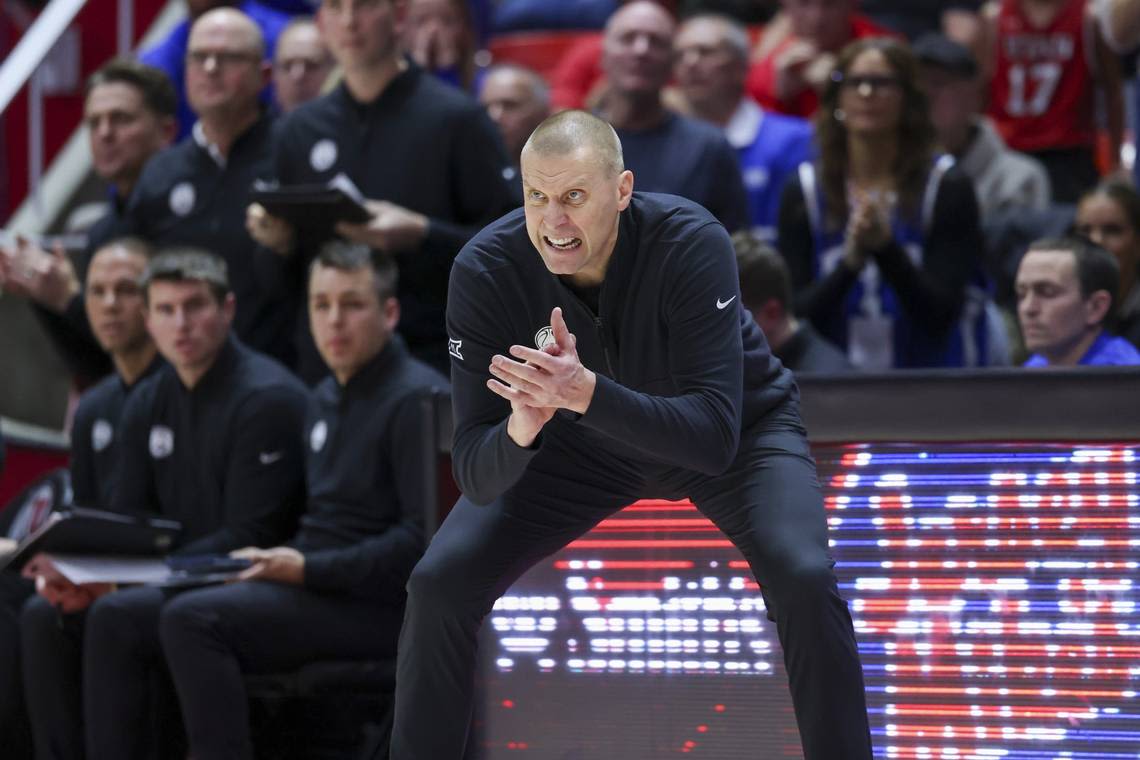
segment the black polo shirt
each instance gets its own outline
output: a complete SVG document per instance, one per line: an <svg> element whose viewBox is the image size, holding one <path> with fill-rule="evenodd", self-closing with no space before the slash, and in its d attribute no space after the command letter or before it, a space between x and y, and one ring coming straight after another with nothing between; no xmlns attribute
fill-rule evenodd
<svg viewBox="0 0 1140 760"><path fill-rule="evenodd" d="M291 336L294 312L282 301L284 262L259 248L245 229L245 215L253 182L270 179L273 135L273 124L268 116L263 116L235 141L223 165L192 136L155 155L146 166L129 200L121 231L144 238L159 247L178 244L201 247L225 259L237 305L234 330L240 338L254 348L292 363Z"/></svg>
<svg viewBox="0 0 1140 760"><path fill-rule="evenodd" d="M447 379L427 365L411 357L400 337L394 335L386 347L343 386L330 376L315 389L306 421L305 451L308 507L301 519L301 529L291 544L305 553L305 585L313 590L382 599L402 598L406 581L424 548L423 511L436 505L427 505L423 485L424 468L434 469L434 446L420 446L426 421L419 397L437 388L447 389Z"/></svg>
<svg viewBox="0 0 1140 760"><path fill-rule="evenodd" d="M165 365L164 359L157 355L135 383L128 385L118 373L110 375L84 393L80 398L72 426L70 467L73 502L78 505L106 509L112 506L116 480L117 456L120 444L120 419L128 397L135 388Z"/></svg>
<svg viewBox="0 0 1140 760"><path fill-rule="evenodd" d="M123 438L119 480L113 502L117 511L157 513L183 523L180 553L220 553L250 545L269 546L282 540L292 529L304 498L302 432L308 394L304 386L279 363L248 348L231 335L211 367L192 389L185 388L172 366L165 366L131 393L122 417Z"/></svg>
<svg viewBox="0 0 1140 760"><path fill-rule="evenodd" d="M325 182L342 172L347 175L368 199L389 201L429 217L428 236L418 248L398 254L401 317L399 329L414 354L426 358L434 349L446 362L444 312L450 267L459 250L476 231L517 205L504 174L510 166L495 127L477 102L410 63L373 102L356 102L343 84L328 95L299 107L282 121L274 163L277 178L282 185ZM303 275L321 240L308 237L299 242L295 271L295 293L304 294Z"/></svg>

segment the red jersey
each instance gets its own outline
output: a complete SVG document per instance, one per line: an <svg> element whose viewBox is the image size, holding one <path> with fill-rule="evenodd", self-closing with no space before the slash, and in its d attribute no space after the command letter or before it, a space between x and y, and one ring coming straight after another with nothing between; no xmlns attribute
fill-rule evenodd
<svg viewBox="0 0 1140 760"><path fill-rule="evenodd" d="M776 95L776 61L782 53L799 39L790 34L762 59L752 64L746 82L746 91L766 109L777 112L807 118L811 118L819 107L819 99L817 93L811 88L806 89L787 101L783 101ZM853 14L851 21L850 41L866 37L883 36L898 37L895 33L876 24L868 18L858 14Z"/></svg>
<svg viewBox="0 0 1140 760"><path fill-rule="evenodd" d="M1094 48L1092 25L1086 20L1086 0L1068 0L1046 27L1036 28L1022 11L1019 0L1002 0L997 19L995 66L990 88L989 113L1008 145L1015 150L1026 152L1092 146L1095 141L1094 114L1094 80L1091 54Z"/></svg>

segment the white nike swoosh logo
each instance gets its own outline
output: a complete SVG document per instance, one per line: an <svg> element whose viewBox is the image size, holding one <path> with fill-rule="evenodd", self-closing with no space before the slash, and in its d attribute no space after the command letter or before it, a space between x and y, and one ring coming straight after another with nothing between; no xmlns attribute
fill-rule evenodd
<svg viewBox="0 0 1140 760"><path fill-rule="evenodd" d="M278 451L276 452L263 452L259 454L259 460L262 465L269 465L281 459L284 453L283 451Z"/></svg>
<svg viewBox="0 0 1140 760"><path fill-rule="evenodd" d="M717 310L723 310L736 299L735 295L726 301L722 301L718 298L716 305Z"/></svg>

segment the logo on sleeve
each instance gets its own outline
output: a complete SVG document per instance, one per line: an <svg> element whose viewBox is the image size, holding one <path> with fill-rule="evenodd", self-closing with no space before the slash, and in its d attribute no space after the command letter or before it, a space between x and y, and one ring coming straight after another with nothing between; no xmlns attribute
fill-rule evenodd
<svg viewBox="0 0 1140 760"><path fill-rule="evenodd" d="M149 438L149 451L152 457L156 459L163 459L170 456L173 452L174 448L174 436L173 432L169 427L161 425L156 425L151 428Z"/></svg>
<svg viewBox="0 0 1140 760"><path fill-rule="evenodd" d="M319 452L326 443L328 430L326 421L320 419L313 427L310 432L310 446L313 452Z"/></svg>
<svg viewBox="0 0 1140 760"><path fill-rule="evenodd" d="M537 349L542 350L546 347L555 344L555 339L553 334L553 330L551 326L545 326L535 333L534 340Z"/></svg>
<svg viewBox="0 0 1140 760"><path fill-rule="evenodd" d="M459 360L463 360L464 358L460 350L462 345L462 340L453 339L449 338L448 345L448 349L449 355Z"/></svg>
<svg viewBox="0 0 1140 760"><path fill-rule="evenodd" d="M194 186L189 181L183 181L174 186L169 195L169 206L171 211L176 215L182 217L186 216L192 212L196 201L196 194Z"/></svg>
<svg viewBox="0 0 1140 760"><path fill-rule="evenodd" d="M259 452L259 462L263 465L267 466L273 464L282 459L285 451L280 450L276 451Z"/></svg>
<svg viewBox="0 0 1140 760"><path fill-rule="evenodd" d="M723 310L733 302L736 298L735 295L730 298L724 301L723 301L718 298L716 302L716 308L719 310Z"/></svg>
<svg viewBox="0 0 1140 760"><path fill-rule="evenodd" d="M106 419L97 419L93 426L91 436L91 443L92 447L95 452L101 452L109 446L113 438L113 427Z"/></svg>
<svg viewBox="0 0 1140 760"><path fill-rule="evenodd" d="M336 143L332 140L327 138L320 140L314 144L310 152L310 164L313 169L318 172L323 172L331 168L336 162L338 155L338 149Z"/></svg>

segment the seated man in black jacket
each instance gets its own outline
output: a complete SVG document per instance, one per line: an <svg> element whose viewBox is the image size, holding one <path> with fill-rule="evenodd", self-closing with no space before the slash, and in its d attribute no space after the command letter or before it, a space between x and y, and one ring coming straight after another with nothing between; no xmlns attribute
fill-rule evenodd
<svg viewBox="0 0 1140 760"><path fill-rule="evenodd" d="M164 252L149 263L143 278L147 328L167 363L131 393L120 419L118 474L110 507L119 512L150 511L183 523L179 554L225 553L250 544L268 546L288 534L303 496L301 434L308 392L283 366L245 347L231 333L235 305L222 260L198 250L178 249ZM77 618L64 617L40 596L24 607L22 619L26 694L36 736L47 743L39 754L55 758L81 757L125 759L148 756L154 740L150 732L151 676L162 662L158 636L158 614L169 593L157 587L144 586L122 590L104 589Z"/></svg>
<svg viewBox="0 0 1140 760"><path fill-rule="evenodd" d="M116 372L85 392L80 399L71 433L70 478L73 504L105 508L112 500L118 439L118 425L123 407L131 391L163 364L145 327L143 300L138 282L151 255L150 247L138 239L117 239L98 247L87 268L84 292L85 316L100 347L111 360ZM33 585L14 571L4 571L0 579L0 726L5 748L4 758L15 760L31 756L31 748L23 749L27 729L20 671L20 610L33 593ZM77 610L90 604L94 589L57 579L49 583L44 580L37 591L51 604L63 610ZM56 705L58 712L77 716L79 699L77 693L73 700ZM79 647L77 640L66 656L78 670ZM39 735L41 754L46 754L52 738Z"/></svg>
<svg viewBox="0 0 1140 760"><path fill-rule="evenodd" d="M422 474L429 454L420 444L423 421L418 395L447 383L436 371L410 356L402 338L393 332L399 319L395 265L388 259L372 259L370 249L359 244L327 243L311 267L309 278L309 315L314 341L333 374L314 391L305 428L308 505L298 533L284 546L235 552L254 561L238 583L186 593L163 608L160 627L164 651L178 692L193 757L252 758L243 671L270 672L291 669L314 659L371 659L393 656L402 616L405 583L424 546Z"/></svg>

